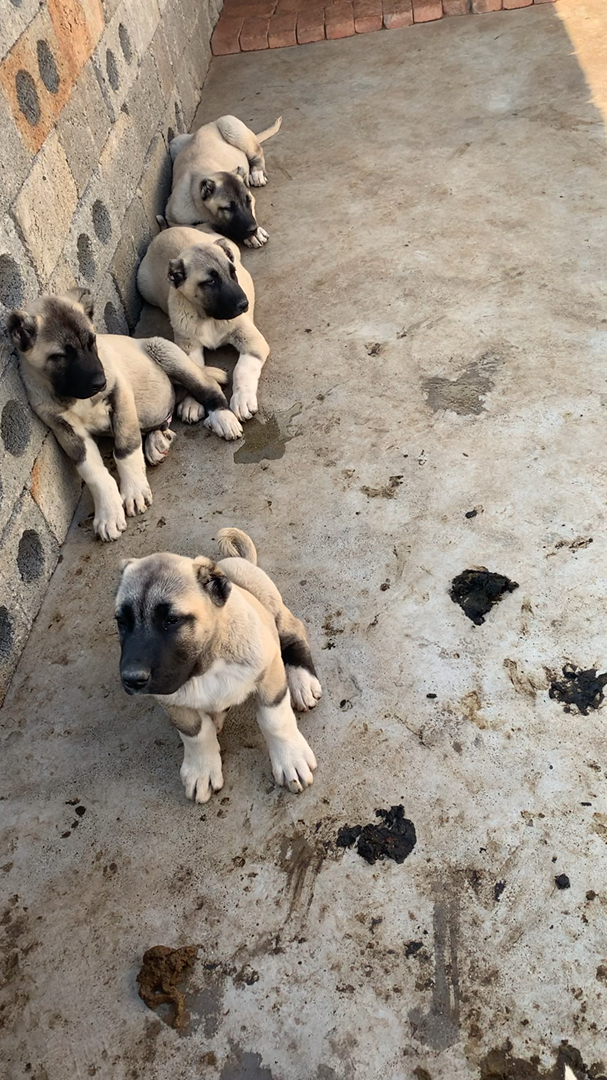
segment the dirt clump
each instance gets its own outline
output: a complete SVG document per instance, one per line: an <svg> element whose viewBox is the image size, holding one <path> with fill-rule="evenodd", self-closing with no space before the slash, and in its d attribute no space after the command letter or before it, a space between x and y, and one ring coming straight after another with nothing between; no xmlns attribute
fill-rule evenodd
<svg viewBox="0 0 607 1080"><path fill-rule="evenodd" d="M197 956L198 946L186 946L175 949L165 946L154 946L144 953L142 967L137 977L140 997L152 1011L162 1004L172 1005L174 1010L173 1020L169 1022L174 1029L181 1028L185 1020L185 997L177 984L183 980Z"/></svg>
<svg viewBox="0 0 607 1080"><path fill-rule="evenodd" d="M563 680L553 680L549 688L549 698L559 701L565 705L564 711L570 714L573 710L572 705L576 707L582 715L588 715L590 709L598 709L604 699L603 689L607 682L607 674L597 675L597 669L582 670L569 663L562 668Z"/></svg>
<svg viewBox="0 0 607 1080"><path fill-rule="evenodd" d="M489 571L485 568L465 570L454 578L451 585L450 594L452 600L460 606L469 619L477 625L482 625L485 621L484 617L506 592L512 592L519 587L517 582L512 581L503 575Z"/></svg>
<svg viewBox="0 0 607 1080"><path fill-rule="evenodd" d="M376 815L384 824L373 823L363 826L344 826L339 830L336 842L338 847L352 847L356 842L356 849L359 855L372 865L379 859L390 858L401 865L414 848L417 840L414 823L404 817L404 809L401 804L388 810L380 809L375 810Z"/></svg>

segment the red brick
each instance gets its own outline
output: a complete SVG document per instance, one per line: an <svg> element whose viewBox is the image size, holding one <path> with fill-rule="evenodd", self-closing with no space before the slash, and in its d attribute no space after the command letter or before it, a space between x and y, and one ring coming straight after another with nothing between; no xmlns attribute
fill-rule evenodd
<svg viewBox="0 0 607 1080"><path fill-rule="evenodd" d="M353 9L352 3L337 2L325 8L325 30L327 39L336 39L343 38L355 35L355 29Z"/></svg>
<svg viewBox="0 0 607 1080"><path fill-rule="evenodd" d="M443 12L445 16L455 16L464 15L470 12L471 8L469 0L443 0Z"/></svg>
<svg viewBox="0 0 607 1080"><path fill-rule="evenodd" d="M218 23L215 28L211 41L211 50L214 56L225 55L240 52L239 38L243 22L243 18L230 18L222 15Z"/></svg>
<svg viewBox="0 0 607 1080"><path fill-rule="evenodd" d="M414 23L417 23L436 20L442 18L443 13L442 4L442 0L413 0Z"/></svg>
<svg viewBox="0 0 607 1080"><path fill-rule="evenodd" d="M224 0L224 5L222 11L222 16L247 18L256 17L268 17L273 13L276 6L277 0Z"/></svg>
<svg viewBox="0 0 607 1080"><path fill-rule="evenodd" d="M389 29L406 27L413 23L413 19L412 0L383 0L383 23L385 28Z"/></svg>
<svg viewBox="0 0 607 1080"><path fill-rule="evenodd" d="M502 0L472 0L472 9L473 13L484 13L502 10Z"/></svg>
<svg viewBox="0 0 607 1080"><path fill-rule="evenodd" d="M240 47L241 51L255 51L268 48L268 32L270 20L268 17L253 16L244 20L240 34Z"/></svg>
<svg viewBox="0 0 607 1080"><path fill-rule="evenodd" d="M383 13L381 0L354 0L354 20L356 33L368 33L382 29L383 23Z"/></svg>
<svg viewBox="0 0 607 1080"><path fill-rule="evenodd" d="M314 6L310 6L298 11L297 20L297 41L301 44L314 42L325 39L324 8L314 4Z"/></svg>
<svg viewBox="0 0 607 1080"><path fill-rule="evenodd" d="M304 0L278 0L275 14L284 14L298 11L303 1Z"/></svg>
<svg viewBox="0 0 607 1080"><path fill-rule="evenodd" d="M554 2L554 0L534 0L534 3L541 3Z"/></svg>
<svg viewBox="0 0 607 1080"><path fill-rule="evenodd" d="M524 7L531 6L534 0L503 0L503 9L507 10Z"/></svg>
<svg viewBox="0 0 607 1080"><path fill-rule="evenodd" d="M297 45L296 26L297 18L296 11L291 13L277 14L273 15L270 21L268 39L269 48L277 48Z"/></svg>

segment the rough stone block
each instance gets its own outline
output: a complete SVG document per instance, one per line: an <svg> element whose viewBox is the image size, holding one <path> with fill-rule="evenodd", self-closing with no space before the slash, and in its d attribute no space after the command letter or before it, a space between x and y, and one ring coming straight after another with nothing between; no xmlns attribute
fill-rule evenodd
<svg viewBox="0 0 607 1080"><path fill-rule="evenodd" d="M19 374L16 359L12 359L5 371L0 382L0 537L6 527L16 503L28 485L32 467L46 437L47 429L33 412L28 402L25 390Z"/></svg>
<svg viewBox="0 0 607 1080"><path fill-rule="evenodd" d="M168 102L172 90L174 85L175 77L167 44L165 37L163 23L161 23L157 29L150 47L151 53L154 58L163 93L165 107Z"/></svg>
<svg viewBox="0 0 607 1080"><path fill-rule="evenodd" d="M5 690L28 632L42 602L48 583L57 563L59 544L49 528L39 508L27 490L15 507L11 520L2 538L2 560L0 566L0 674L4 674Z"/></svg>
<svg viewBox="0 0 607 1080"><path fill-rule="evenodd" d="M92 62L88 61L73 90L70 100L63 110L57 123L57 132L77 187L78 195L82 196L89 180L98 163L99 155L107 137L111 124L110 116Z"/></svg>
<svg viewBox="0 0 607 1080"><path fill-rule="evenodd" d="M0 60L2 60L16 42L37 13L40 6L40 0L22 0L21 4L12 4L0 22ZM7 16L10 10L10 17Z"/></svg>
<svg viewBox="0 0 607 1080"><path fill-rule="evenodd" d="M160 16L156 0L138 0L137 6L127 0L123 0L105 30L93 54L93 63L112 121L117 120L131 88L137 78L141 64L147 52L159 23Z"/></svg>
<svg viewBox="0 0 607 1080"><path fill-rule="evenodd" d="M3 214L12 202L28 173L33 159L33 153L24 143L9 106L8 100L0 90L0 213Z"/></svg>
<svg viewBox="0 0 607 1080"><path fill-rule="evenodd" d="M163 111L165 102L154 58L151 52L148 52L142 63L138 78L132 86L125 103L125 107L132 122L132 130L146 155L152 139L158 128L160 117Z"/></svg>
<svg viewBox="0 0 607 1080"><path fill-rule="evenodd" d="M98 172L94 180L100 184L99 197L105 192L112 200L114 211L120 221L131 201L140 178L147 148L143 147L138 138L132 120L125 113L121 113L117 121L112 128L101 155Z"/></svg>
<svg viewBox="0 0 607 1080"><path fill-rule="evenodd" d="M4 371L14 350L5 335L6 318L11 308L23 306L37 297L40 292L40 286L23 245L10 218L6 216L0 227L0 376Z"/></svg>
<svg viewBox="0 0 607 1080"><path fill-rule="evenodd" d="M111 276L105 274L100 288L95 295L94 323L98 333L124 334L128 335L129 329L124 308Z"/></svg>
<svg viewBox="0 0 607 1080"><path fill-rule="evenodd" d="M78 199L77 189L56 132L52 132L41 151L37 156L31 171L15 202L14 208L15 216L40 278L43 283L50 277L60 255Z"/></svg>
<svg viewBox="0 0 607 1080"><path fill-rule="evenodd" d="M80 478L75 468L57 442L53 434L49 432L35 461L30 477L29 491L40 510L54 537L59 544L63 543L80 497L82 485Z"/></svg>
<svg viewBox="0 0 607 1080"><path fill-rule="evenodd" d="M161 134L157 134L153 139L146 157L137 193L140 195L144 211L149 222L155 230L155 216L164 212L171 188L172 168L170 156L163 138Z"/></svg>
<svg viewBox="0 0 607 1080"><path fill-rule="evenodd" d="M136 287L136 274L138 266L152 237L152 227L146 216L140 196L136 196L131 203L124 220L122 235L114 255L111 266L112 277L124 308L129 328L132 330L136 324L141 308L142 302Z"/></svg>

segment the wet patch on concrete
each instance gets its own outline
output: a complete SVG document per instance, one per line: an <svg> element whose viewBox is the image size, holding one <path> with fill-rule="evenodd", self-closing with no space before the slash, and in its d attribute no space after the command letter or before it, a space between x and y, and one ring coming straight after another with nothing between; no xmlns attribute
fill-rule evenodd
<svg viewBox="0 0 607 1080"><path fill-rule="evenodd" d="M480 1080L563 1080L566 1065L574 1072L575 1080L605 1080L603 1063L587 1066L576 1048L564 1042L559 1048L554 1066L543 1069L539 1055L535 1055L526 1060L512 1055L512 1044L508 1040L504 1047L489 1051L480 1062Z"/></svg>
<svg viewBox="0 0 607 1080"><path fill-rule="evenodd" d="M450 895L449 885L441 883L437 887L433 915L434 951L435 962L434 979L432 983L432 1001L427 1013L415 1008L408 1013L415 1037L435 1050L442 1051L453 1045L460 1037L460 997L458 955L459 931L459 904L456 896Z"/></svg>
<svg viewBox="0 0 607 1080"><path fill-rule="evenodd" d="M168 1024L177 1029L182 1027L186 1019L184 994L178 985L184 981L190 970L197 955L198 946L186 946L176 949L165 946L155 946L145 952L142 967L137 977L139 988L139 995L146 1005L154 1011L161 1006L167 1005L172 1007L170 1016L160 1016Z"/></svg>
<svg viewBox="0 0 607 1080"><path fill-rule="evenodd" d="M404 817L404 809L402 805L396 805L387 810L379 809L375 811L376 815L384 824L373 823L363 826L344 826L338 832L336 843L340 847L350 847L356 844L357 853L370 864L382 859L391 859L399 864L403 863L415 846L417 839L414 823Z"/></svg>
<svg viewBox="0 0 607 1080"><path fill-rule="evenodd" d="M477 415L484 411L484 399L494 386L494 373L504 362L503 354L495 350L488 350L478 359L469 364L456 380L435 376L425 379L422 384L426 394L426 402L433 412L449 410L461 415Z"/></svg>
<svg viewBox="0 0 607 1080"><path fill-rule="evenodd" d="M574 705L581 714L587 716L590 709L598 709L604 699L603 689L607 682L607 674L597 675L597 669L582 670L572 665L565 665L562 670L563 680L553 680L549 688L549 697L564 704L566 713L572 713Z"/></svg>
<svg viewBox="0 0 607 1080"><path fill-rule="evenodd" d="M271 1070L262 1065L262 1060L259 1054L244 1051L239 1047L233 1047L229 1058L224 1065L220 1074L220 1080L273 1080Z"/></svg>
<svg viewBox="0 0 607 1080"><path fill-rule="evenodd" d="M469 619L477 625L482 625L485 621L484 617L506 592L512 592L519 587L517 583L500 574L489 572L483 567L475 570L466 570L453 579L450 592L451 599L460 606Z"/></svg>
<svg viewBox="0 0 607 1080"><path fill-rule="evenodd" d="M270 415L259 414L246 423L244 427L244 442L234 453L234 462L248 464L257 463L265 459L270 460L280 459L284 456L287 442L297 436L299 432L291 432L289 428L293 418L301 413L302 409L301 403L296 403L290 409Z"/></svg>

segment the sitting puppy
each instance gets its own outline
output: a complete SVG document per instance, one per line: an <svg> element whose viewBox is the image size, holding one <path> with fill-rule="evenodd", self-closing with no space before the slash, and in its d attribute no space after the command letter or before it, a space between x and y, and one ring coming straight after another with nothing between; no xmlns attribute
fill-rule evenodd
<svg viewBox="0 0 607 1080"><path fill-rule="evenodd" d="M31 406L52 431L90 489L94 503L94 531L102 540L116 540L126 527L125 511L130 516L143 512L153 499L147 479L141 432L147 432L144 454L151 465L164 459L175 434L168 428L175 402L174 381L194 396L207 416L205 424L223 438L238 438L243 433L239 422L229 410L219 382L225 380L224 373L211 367L201 371L176 345L162 338L134 339L120 335L96 334L92 320L93 306L89 290L75 288L61 296L42 296L26 310L12 310L6 323L11 338L20 353L20 369ZM105 466L93 436L112 434L114 439L114 456L119 478L119 487Z"/></svg>
<svg viewBox="0 0 607 1080"><path fill-rule="evenodd" d="M202 556L192 559L166 553L125 561L116 599L116 617L121 643L120 673L124 689L130 694L152 694L167 710L185 745L181 776L187 797L202 804L223 787L222 765L217 734L222 728L226 711L254 694L257 698L257 720L268 746L275 780L296 793L312 783L317 760L298 728L288 690L297 709L313 709L322 694L302 623L286 608L274 583L256 564L256 550L249 536L237 529L222 529L218 535L220 553L225 557L217 564Z"/></svg>
<svg viewBox="0 0 607 1080"><path fill-rule="evenodd" d="M269 128L256 135L234 116L225 116L200 128L193 134L180 135L172 140L169 147L173 165L172 192L166 208L166 217L169 225L193 225L209 222L215 230L250 247L260 247L268 241L268 233L258 225L255 216L255 201L247 186L264 186L267 181L262 143L278 132L281 125L281 117Z"/></svg>
<svg viewBox="0 0 607 1080"><path fill-rule="evenodd" d="M204 365L203 347L215 349L228 343L238 350L240 356L233 373L233 391L229 408L241 420L248 420L258 410L257 389L262 368L269 354L269 346L253 322L255 293L252 278L241 262L238 248L230 241L204 229L177 227L163 230L152 240L138 270L137 281L139 291L146 301L163 309L169 316L176 342L197 364ZM182 419L197 420L200 405L189 397L182 404Z"/></svg>

